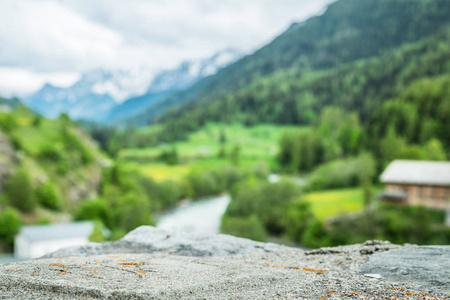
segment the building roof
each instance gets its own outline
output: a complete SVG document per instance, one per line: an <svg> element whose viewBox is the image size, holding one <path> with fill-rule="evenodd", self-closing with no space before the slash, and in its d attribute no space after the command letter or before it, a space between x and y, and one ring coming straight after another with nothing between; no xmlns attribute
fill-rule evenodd
<svg viewBox="0 0 450 300"><path fill-rule="evenodd" d="M19 235L32 242L51 240L74 238L87 237L91 234L94 228L94 223L90 221L85 221L81 222L76 222L64 224L39 225L31 226L24 226L19 230Z"/></svg>
<svg viewBox="0 0 450 300"><path fill-rule="evenodd" d="M446 186L450 186L450 162L424 161L394 160L381 175L380 178L383 183L413 184L424 185Z"/></svg>

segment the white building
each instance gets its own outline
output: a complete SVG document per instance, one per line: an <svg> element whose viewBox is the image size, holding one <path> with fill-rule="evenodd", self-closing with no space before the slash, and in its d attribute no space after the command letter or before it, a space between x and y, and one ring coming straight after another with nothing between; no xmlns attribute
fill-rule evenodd
<svg viewBox="0 0 450 300"><path fill-rule="evenodd" d="M32 226L23 226L15 237L14 250L15 257L19 259L30 259L39 257L65 247L87 244L89 241L89 237L94 229L94 223L90 221L84 221L82 222L78 222L63 224L40 225Z"/></svg>

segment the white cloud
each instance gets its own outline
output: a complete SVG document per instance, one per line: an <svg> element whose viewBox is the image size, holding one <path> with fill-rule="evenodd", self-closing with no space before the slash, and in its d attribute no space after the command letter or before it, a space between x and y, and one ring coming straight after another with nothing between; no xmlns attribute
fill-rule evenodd
<svg viewBox="0 0 450 300"><path fill-rule="evenodd" d="M95 68L132 68L145 65L155 70L174 67L184 60L203 58L225 48L232 47L245 51L252 51L268 42L288 27L292 21L301 21L316 13L333 0L195 0L96 0L0 0L0 18L5 26L0 26L0 67L18 68L36 74L55 72L73 73ZM1 88L6 83L0 83L0 94Z"/></svg>
<svg viewBox="0 0 450 300"><path fill-rule="evenodd" d="M8 68L0 67L0 90L3 96L11 97L14 96L20 97L25 96L35 91L41 87L46 83L50 83L56 86L65 87L71 85L79 79L79 74L75 72L71 73L54 72L48 73L37 73L25 69L15 68Z"/></svg>
<svg viewBox="0 0 450 300"><path fill-rule="evenodd" d="M0 65L19 67L40 71L77 71L91 67L96 64L108 63L115 58L116 47L120 47L121 39L119 34L103 26L90 21L75 13L55 1L40 1L20 0L18 1L0 1L0 18L5 26L0 26L0 39L2 46L0 50Z"/></svg>

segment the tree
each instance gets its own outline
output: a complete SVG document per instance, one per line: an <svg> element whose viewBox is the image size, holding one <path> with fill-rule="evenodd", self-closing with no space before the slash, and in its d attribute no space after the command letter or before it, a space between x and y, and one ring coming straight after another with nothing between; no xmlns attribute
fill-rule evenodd
<svg viewBox="0 0 450 300"><path fill-rule="evenodd" d="M221 145L219 151L217 155L218 158L225 158L226 156L226 151L224 145Z"/></svg>
<svg viewBox="0 0 450 300"><path fill-rule="evenodd" d="M286 207L292 200L300 196L300 190L298 186L292 182L287 180L283 180L276 183L268 184L266 180L261 181L251 178L237 185L233 191L232 196L233 200L227 208L226 215L236 217L249 217L254 213L262 223L268 232L275 234L280 234L284 229L285 223L284 218Z"/></svg>
<svg viewBox="0 0 450 300"><path fill-rule="evenodd" d="M295 140L293 136L290 132L286 131L284 131L281 136L279 143L280 148L279 146L280 151L277 156L278 161L281 166L286 168L287 167L291 164L293 163L293 152L294 148Z"/></svg>
<svg viewBox="0 0 450 300"><path fill-rule="evenodd" d="M94 228L92 232L89 237L89 241L91 242L95 242L100 243L105 241L105 238L104 233L105 229L103 224L101 221L97 220L95 221L94 222Z"/></svg>
<svg viewBox="0 0 450 300"><path fill-rule="evenodd" d="M222 219L221 232L232 235L246 238L251 239L257 241L266 241L267 235L266 231L262 223L255 214L250 215L252 216L246 217L234 217L224 216Z"/></svg>
<svg viewBox="0 0 450 300"><path fill-rule="evenodd" d="M340 129L338 138L343 151L347 155L351 155L356 154L359 144L361 136L361 128L359 122L358 116L355 114L351 114L344 123Z"/></svg>
<svg viewBox="0 0 450 300"><path fill-rule="evenodd" d="M426 156L428 160L441 161L445 161L446 159L446 155L441 142L439 140L435 139L431 139L425 146L425 150Z"/></svg>
<svg viewBox="0 0 450 300"><path fill-rule="evenodd" d="M17 121L13 114L7 114L2 118L0 118L0 128L6 132L7 133L11 132L17 125Z"/></svg>
<svg viewBox="0 0 450 300"><path fill-rule="evenodd" d="M132 230L142 225L152 225L151 215L151 211L150 202L146 195L142 193L136 192L128 192L128 193L120 197L115 205L113 209L113 215L114 225L127 231L127 232Z"/></svg>
<svg viewBox="0 0 450 300"><path fill-rule="evenodd" d="M75 216L75 220L100 220L104 224L110 228L114 227L111 220L112 214L111 209L106 201L102 199L95 199L93 200L89 200L82 202Z"/></svg>
<svg viewBox="0 0 450 300"><path fill-rule="evenodd" d="M5 190L6 196L10 204L15 207L24 212L28 212L32 211L36 208L37 204L36 198L35 198L31 179L29 175L26 171L21 169L22 170L17 171L14 175L10 177L6 184Z"/></svg>
<svg viewBox="0 0 450 300"><path fill-rule="evenodd" d="M301 242L304 233L307 228L311 222L313 220L314 216L312 212L310 203L305 201L297 201L299 200L291 202L286 209L285 214L283 220L284 226L286 229L286 235L290 238L295 241Z"/></svg>
<svg viewBox="0 0 450 300"><path fill-rule="evenodd" d="M373 177L375 173L375 166L373 158L370 154L362 154L361 157L364 165L361 169L360 176L360 184L363 190L364 208L367 220L367 230L368 234L371 238L375 238L373 208L373 190L372 183Z"/></svg>
<svg viewBox="0 0 450 300"><path fill-rule="evenodd" d="M222 145L226 144L227 140L227 138L224 130L222 129L220 130L219 139L219 143Z"/></svg>
<svg viewBox="0 0 450 300"><path fill-rule="evenodd" d="M2 212L0 212L0 242L3 242L9 246L12 246L14 239L15 234L19 231L21 224L19 213L15 209L11 208L7 208Z"/></svg>
<svg viewBox="0 0 450 300"><path fill-rule="evenodd" d="M388 129L387 135L381 140L380 146L380 150L382 162L383 166L385 166L390 162L396 158L399 151L403 147L404 143L404 142L401 138L397 136L395 129L392 125Z"/></svg>
<svg viewBox="0 0 450 300"><path fill-rule="evenodd" d="M318 219L314 219L305 231L302 238L301 243L303 246L312 247L320 247L327 246L328 242L327 238L327 234L325 226L322 221Z"/></svg>
<svg viewBox="0 0 450 300"><path fill-rule="evenodd" d="M232 164L236 166L239 165L240 157L240 146L236 144L233 148L230 154L230 159L232 163Z"/></svg>
<svg viewBox="0 0 450 300"><path fill-rule="evenodd" d="M177 151L175 147L170 148L172 149L163 149L158 158L158 159L163 161L170 165L173 165L178 164L179 160L178 152Z"/></svg>
<svg viewBox="0 0 450 300"><path fill-rule="evenodd" d="M426 159L426 157L420 146L414 145L407 145L409 146L404 146L398 153L395 157L397 159L416 160L422 160Z"/></svg>
<svg viewBox="0 0 450 300"><path fill-rule="evenodd" d="M61 199L58 194L54 185L49 181L47 181L47 182L39 186L36 190L36 197L38 202L45 207L56 210L60 209L61 205Z"/></svg>

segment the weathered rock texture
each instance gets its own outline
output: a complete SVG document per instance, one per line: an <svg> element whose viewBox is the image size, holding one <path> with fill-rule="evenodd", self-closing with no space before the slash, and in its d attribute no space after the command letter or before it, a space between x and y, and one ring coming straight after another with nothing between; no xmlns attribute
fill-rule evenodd
<svg viewBox="0 0 450 300"><path fill-rule="evenodd" d="M323 249L306 252L301 250L268 244L263 244L222 235L192 237L145 227L133 232L119 242L69 250L63 253L79 255L77 257L49 258L0 266L0 299L181 299L356 299L448 299L449 291L417 277L399 281L386 276L377 267L376 261L385 254L392 258L405 252L416 251L423 261L434 258L436 265L447 258L442 256L449 249L444 247L437 257L425 247L403 247L385 242L368 242L364 244ZM145 245L146 254L141 254L123 253L127 246L132 247ZM375 260L375 266L365 270L364 264L368 261L370 266ZM95 256L79 256L82 254L95 254ZM107 251L106 255L100 253L102 249ZM397 253L392 256L388 253ZM192 257L199 254L203 256Z"/></svg>
<svg viewBox="0 0 450 300"><path fill-rule="evenodd" d="M208 235L180 232L174 232L156 228L149 226L141 226L128 234L118 242L92 243L86 245L61 249L44 257L45 258L56 257L79 256L86 256L119 253L147 253L164 252L172 255L185 256L221 256L251 253L260 253L273 252L290 249L276 244L255 242L247 239L239 238L227 235Z"/></svg>
<svg viewBox="0 0 450 300"><path fill-rule="evenodd" d="M366 273L379 274L386 280L398 282L416 282L421 284L420 289L426 291L432 291L450 294L450 246L423 246L421 247L412 247L398 249L373 255L369 261L361 267L360 273Z"/></svg>

